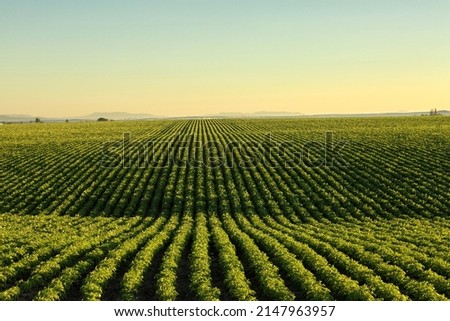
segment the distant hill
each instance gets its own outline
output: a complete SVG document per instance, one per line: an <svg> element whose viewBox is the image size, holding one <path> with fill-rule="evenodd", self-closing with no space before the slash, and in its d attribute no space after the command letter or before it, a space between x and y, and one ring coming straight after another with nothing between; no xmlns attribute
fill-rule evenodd
<svg viewBox="0 0 450 321"><path fill-rule="evenodd" d="M425 115L425 116L429 115L430 111L425 111L421 112L399 112L377 113L364 113L336 114L325 114L307 115L307 117L321 117L325 118L336 117L388 117L411 116L420 116ZM440 115L450 116L450 111L446 110L439 110L436 112Z"/></svg>
<svg viewBox="0 0 450 321"><path fill-rule="evenodd" d="M248 113L224 113L212 114L204 115L204 117L219 118L258 118L285 117L318 117L322 118L339 117L384 117L407 116L412 116L429 115L429 111L417 112L400 112L378 113L367 113L331 114L308 114L285 112L274 112L260 111L262 112ZM450 116L450 111L446 110L437 110L438 114L443 115Z"/></svg>
<svg viewBox="0 0 450 321"><path fill-rule="evenodd" d="M35 121L35 119L36 117L30 115L20 114L10 114L6 115L0 115L0 121L3 122L26 122Z"/></svg>
<svg viewBox="0 0 450 321"><path fill-rule="evenodd" d="M44 122L64 122L67 118L70 121L95 121L100 118L105 118L109 120L128 120L161 119L168 118L175 119L198 118L260 118L283 117L308 117L306 118L317 117L323 118L328 117L384 117L407 116L414 116L429 115L429 111L417 112L403 112L381 113L327 114L306 114L286 112L281 112L259 111L261 112L247 113L228 113L206 114L206 115L175 117L158 116L150 114L142 113L112 112L95 112L85 116L61 118L50 118L22 114L14 114L0 115L0 123L34 122L37 117L38 117ZM438 114L448 116L450 116L450 110L437 110Z"/></svg>
<svg viewBox="0 0 450 321"><path fill-rule="evenodd" d="M14 114L0 115L0 122L6 122L4 123L13 122L35 122L36 117L40 118L44 122L62 122L68 119L71 121L79 121L96 120L101 117L112 120L130 120L147 119L164 118L162 117L149 114L141 113L136 114L124 112L96 112L91 114L83 116L75 117L42 117L29 115L23 114Z"/></svg>
<svg viewBox="0 0 450 321"><path fill-rule="evenodd" d="M75 119L88 120L95 120L102 117L103 118L114 120L131 120L144 119L165 118L162 116L157 116L150 114L143 113L139 113L115 112L95 112L88 115L83 116L79 117L74 117Z"/></svg>
<svg viewBox="0 0 450 321"><path fill-rule="evenodd" d="M305 115L300 113L284 112L277 112L263 111L259 111L261 112L247 113L229 113L223 112L225 113L211 114L205 115L205 117L209 117L228 118L250 118L271 117L296 117L305 116Z"/></svg>
<svg viewBox="0 0 450 321"><path fill-rule="evenodd" d="M448 110L438 110L438 114L439 113L443 115L450 116L450 111Z"/></svg>

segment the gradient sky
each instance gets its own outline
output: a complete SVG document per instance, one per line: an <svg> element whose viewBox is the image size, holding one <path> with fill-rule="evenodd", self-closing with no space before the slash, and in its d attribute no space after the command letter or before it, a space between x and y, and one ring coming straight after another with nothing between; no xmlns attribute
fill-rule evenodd
<svg viewBox="0 0 450 321"><path fill-rule="evenodd" d="M404 111L425 111L431 108L450 109L450 0L282 0L130 0L126 1L104 0L34 0L0 0L0 114L30 114L44 117L81 115L101 111L122 111L163 115L189 115L224 112L284 111L309 114L329 113Z"/></svg>

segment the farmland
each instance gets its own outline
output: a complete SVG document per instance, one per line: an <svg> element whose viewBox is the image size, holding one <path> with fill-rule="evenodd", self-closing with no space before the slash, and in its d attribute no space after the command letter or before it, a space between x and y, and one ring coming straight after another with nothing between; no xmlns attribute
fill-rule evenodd
<svg viewBox="0 0 450 321"><path fill-rule="evenodd" d="M258 119L205 119L5 125L0 128L1 167L0 204L0 300L450 300L450 118L437 117Z"/></svg>

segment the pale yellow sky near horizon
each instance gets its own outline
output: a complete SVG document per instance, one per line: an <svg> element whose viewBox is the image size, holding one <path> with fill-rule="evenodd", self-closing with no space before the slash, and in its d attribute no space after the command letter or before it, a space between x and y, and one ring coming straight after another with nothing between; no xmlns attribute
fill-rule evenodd
<svg viewBox="0 0 450 321"><path fill-rule="evenodd" d="M145 113L164 116L184 116L234 112L282 111L307 114L427 111L431 108L450 109L450 36L450 1L438 0L429 3L417 0L379 1L337 1L286 0L282 2L245 0L238 3L195 0L191 1L147 2L93 1L89 3L64 3L45 0L39 2L25 1L0 4L0 12L7 13L0 20L2 50L0 54L0 114L27 114L43 117L74 117L97 112L116 112Z"/></svg>

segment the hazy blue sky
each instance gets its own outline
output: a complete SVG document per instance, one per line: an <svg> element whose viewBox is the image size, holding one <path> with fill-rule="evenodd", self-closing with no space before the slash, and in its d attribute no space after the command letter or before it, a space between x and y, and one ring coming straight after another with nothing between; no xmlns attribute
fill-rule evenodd
<svg viewBox="0 0 450 321"><path fill-rule="evenodd" d="M115 111L144 112L163 115L187 115L222 112L275 110L307 113L366 112L427 110L432 107L450 109L450 0L277 0L238 0L98 1L0 0L0 114L24 113L42 116L75 116L97 111Z"/></svg>

